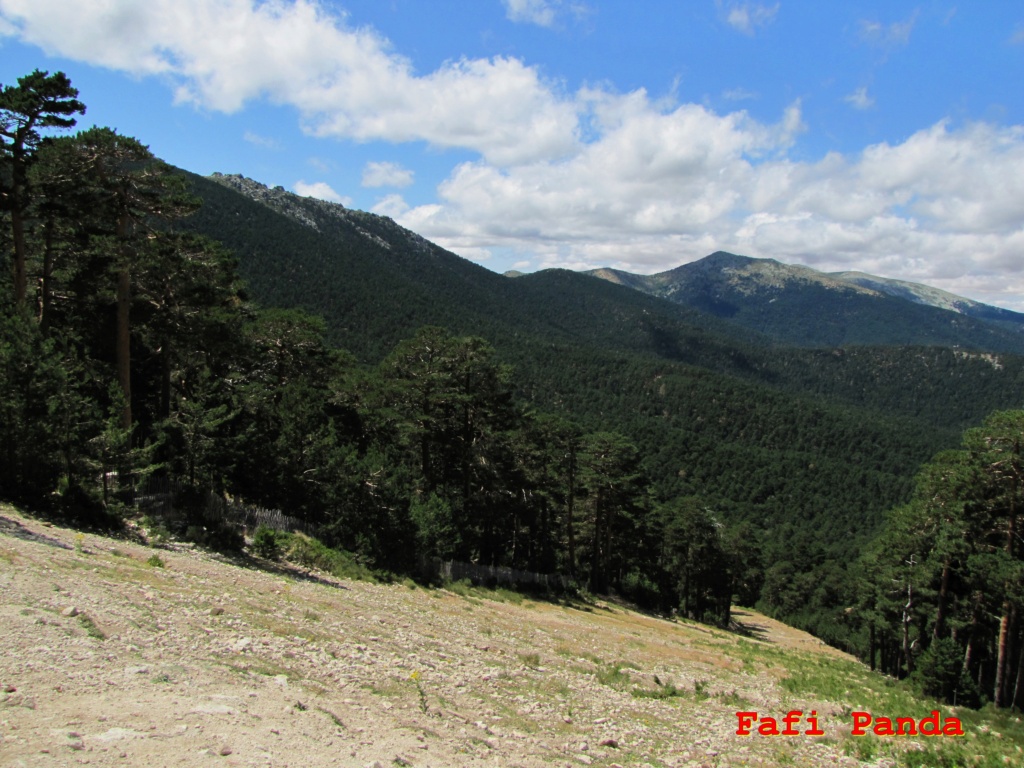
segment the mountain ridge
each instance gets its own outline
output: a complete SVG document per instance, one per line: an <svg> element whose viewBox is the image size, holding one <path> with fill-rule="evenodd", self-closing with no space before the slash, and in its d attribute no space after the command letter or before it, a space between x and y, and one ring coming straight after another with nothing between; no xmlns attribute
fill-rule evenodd
<svg viewBox="0 0 1024 768"><path fill-rule="evenodd" d="M774 259L760 259L718 251L702 259L651 275L640 275L607 268L590 270L588 274L715 315L784 343L806 346L841 346L845 344L915 344L965 347L992 352L1024 353L1024 314L984 304L925 285L855 272L822 272L806 266L785 264Z"/></svg>

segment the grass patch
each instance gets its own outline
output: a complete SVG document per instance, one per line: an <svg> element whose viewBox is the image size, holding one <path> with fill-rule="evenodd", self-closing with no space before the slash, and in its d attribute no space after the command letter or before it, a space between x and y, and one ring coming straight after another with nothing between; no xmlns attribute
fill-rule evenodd
<svg viewBox="0 0 1024 768"><path fill-rule="evenodd" d="M80 624L89 636L100 641L105 641L108 637L88 614L82 613L78 615Z"/></svg>
<svg viewBox="0 0 1024 768"><path fill-rule="evenodd" d="M635 698L662 700L687 697L687 693L683 690L678 688L672 684L668 684L653 688L642 688L636 687L631 690L631 695Z"/></svg>
<svg viewBox="0 0 1024 768"><path fill-rule="evenodd" d="M318 706L316 709L329 717L336 727L342 730L346 730L348 728L341 719L335 714L329 710Z"/></svg>
<svg viewBox="0 0 1024 768"><path fill-rule="evenodd" d="M540 666L540 657L538 653L527 653L518 655L520 659L526 667L537 670Z"/></svg>
<svg viewBox="0 0 1024 768"><path fill-rule="evenodd" d="M624 671L625 665L621 663L611 664L612 665L599 666L595 674L598 681L604 685L618 689L623 689L632 681L629 673Z"/></svg>
<svg viewBox="0 0 1024 768"><path fill-rule="evenodd" d="M733 690L728 693L723 693L717 696L718 700L723 703L738 709L745 708L749 709L753 706L751 702L734 690Z"/></svg>
<svg viewBox="0 0 1024 768"><path fill-rule="evenodd" d="M154 554L147 559L146 564L151 567L158 568L164 568L165 564L158 554Z"/></svg>

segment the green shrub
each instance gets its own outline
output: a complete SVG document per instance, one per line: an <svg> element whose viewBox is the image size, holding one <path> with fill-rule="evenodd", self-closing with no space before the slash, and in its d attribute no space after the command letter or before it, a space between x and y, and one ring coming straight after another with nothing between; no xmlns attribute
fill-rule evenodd
<svg viewBox="0 0 1024 768"><path fill-rule="evenodd" d="M258 556L270 560L275 560L279 558L281 553L281 545L279 541L280 532L262 524L257 527L253 537L252 551Z"/></svg>
<svg viewBox="0 0 1024 768"><path fill-rule="evenodd" d="M220 552L240 552L244 546L244 539L240 530L237 526L225 520L221 520L211 524L203 525L189 525L185 531L184 538L202 547Z"/></svg>
<svg viewBox="0 0 1024 768"><path fill-rule="evenodd" d="M285 556L288 561L310 568L314 568L331 574L337 577L371 581L376 581L373 572L360 562L350 553L330 548L317 539L298 533L289 535Z"/></svg>

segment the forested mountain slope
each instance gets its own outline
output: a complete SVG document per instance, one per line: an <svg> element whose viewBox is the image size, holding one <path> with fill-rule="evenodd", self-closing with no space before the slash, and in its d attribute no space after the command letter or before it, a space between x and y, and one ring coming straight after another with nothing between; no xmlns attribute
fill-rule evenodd
<svg viewBox="0 0 1024 768"><path fill-rule="evenodd" d="M14 267L0 306L0 496L77 522L119 527L153 497L164 499L147 525L210 547L238 551L242 534L224 505L244 502L284 511L320 541L264 528L256 538L266 558L286 550L311 562L412 576L430 557L563 575L594 593L617 592L649 608L726 626L734 602L759 605L881 663L898 675L960 655L971 678L1006 704L1021 580L1017 544L1024 411L1019 410L1024 373L1021 356L956 347L902 346L799 347L782 345L726 319L587 275L557 270L512 279L491 274L381 217L289 194L240 177L189 178L154 157L140 141L104 127L55 138L26 133L26 153L0 152L0 177L18 181L0 217L0 243ZM28 95L43 87L57 96L38 108L66 115L84 110L66 77L36 72L10 88L0 119L15 121L40 117ZM928 578L902 573L924 607L912 634L890 594L893 579L927 552ZM971 631L925 657L929 633L939 640L953 618ZM982 432L966 432L965 451L921 465L995 410ZM911 505L889 515L886 539L858 559L887 511L909 500ZM947 696L959 681L930 674Z"/></svg>
<svg viewBox="0 0 1024 768"><path fill-rule="evenodd" d="M730 519L752 521L784 550L795 534L816 551L827 541L832 555L875 530L883 510L905 497L915 468L940 448L955 445L961 431L995 409L1017 405L1024 383L1024 363L1014 355L995 357L940 348L899 349L884 347L813 350L785 347L717 317L587 275L557 269L513 279L500 276L441 249L386 218L268 188L244 177L218 176L190 178L205 202L189 224L233 248L252 293L265 305L302 307L325 316L331 340L370 362L423 324L442 325L457 334L480 335L495 345L500 358L515 365L515 386L533 406L561 413L597 429L617 428L637 441L660 496L699 495Z"/></svg>

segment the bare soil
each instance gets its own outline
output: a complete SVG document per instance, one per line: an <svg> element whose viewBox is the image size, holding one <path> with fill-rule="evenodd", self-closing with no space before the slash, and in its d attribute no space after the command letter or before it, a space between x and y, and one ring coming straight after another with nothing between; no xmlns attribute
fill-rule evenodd
<svg viewBox="0 0 1024 768"><path fill-rule="evenodd" d="M606 602L568 606L498 594L492 599L440 590L354 582L253 560L232 561L186 547L153 549L138 541L111 539L48 525L0 505L0 765L5 766L392 766L623 766L858 765L843 753L839 703L798 701L780 688L785 668L759 658L759 648L833 657L842 655L807 635L747 609L737 611L738 633L661 619ZM777 716L792 708L816 709L828 735L820 738L737 737L735 711L750 710Z"/></svg>

